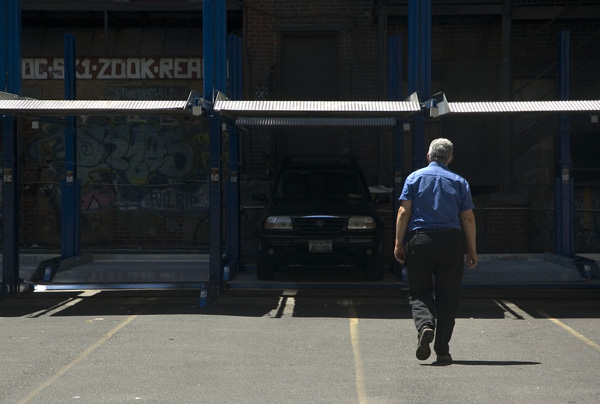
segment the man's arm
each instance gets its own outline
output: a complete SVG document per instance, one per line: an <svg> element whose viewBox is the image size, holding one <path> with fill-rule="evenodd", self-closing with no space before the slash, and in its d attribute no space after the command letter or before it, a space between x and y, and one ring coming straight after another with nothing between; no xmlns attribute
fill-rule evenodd
<svg viewBox="0 0 600 404"><path fill-rule="evenodd" d="M475 268L478 262L478 258L476 250L476 226L475 217L473 211L470 209L460 213L460 218L465 235L467 244L467 266L471 269Z"/></svg>
<svg viewBox="0 0 600 404"><path fill-rule="evenodd" d="M403 243L404 237L406 233L412 210L412 200L403 200L398 210L396 224L396 233L394 253L395 258L402 264L404 264L406 259L406 255Z"/></svg>

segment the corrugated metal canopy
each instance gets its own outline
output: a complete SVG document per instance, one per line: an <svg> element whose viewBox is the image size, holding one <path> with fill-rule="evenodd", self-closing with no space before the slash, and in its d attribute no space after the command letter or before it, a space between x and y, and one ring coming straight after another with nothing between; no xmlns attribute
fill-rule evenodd
<svg viewBox="0 0 600 404"><path fill-rule="evenodd" d="M227 118L236 120L236 124L246 127L277 126L287 127L294 126L356 126L387 127L396 125L396 120L409 118L421 112L422 106L416 93L405 101L249 101L229 100L220 92L214 104L214 110ZM0 114L31 117L46 116L105 115L188 115L199 112L193 106L197 99L200 105L202 100L198 93L192 91L186 101L172 100L38 100L0 92ZM442 116L448 114L492 114L553 113L557 114L572 113L600 113L600 100L477 102L448 102L441 92L437 97L435 107L429 106L432 116Z"/></svg>
<svg viewBox="0 0 600 404"><path fill-rule="evenodd" d="M235 122L238 127L242 129L258 128L263 127L275 128L280 127L363 127L371 127L392 128L397 124L396 119L384 117L376 118L311 118L297 117L293 118L277 117L238 117Z"/></svg>
<svg viewBox="0 0 600 404"><path fill-rule="evenodd" d="M600 112L600 100L592 100L588 101L546 101L496 102L448 102L448 114L468 114L491 113L500 113L504 114L517 113L596 113Z"/></svg>
<svg viewBox="0 0 600 404"><path fill-rule="evenodd" d="M249 101L229 100L223 94L219 93L214 106L215 111L230 119L267 117L272 118L281 118L280 123L285 123L289 126L292 121L286 123L285 119L302 117L307 118L379 118L402 119L418 114L422 109L416 93L407 101ZM370 121L363 121L363 125L367 125ZM322 125L328 121L320 121Z"/></svg>
<svg viewBox="0 0 600 404"><path fill-rule="evenodd" d="M436 94L430 99L425 102L425 106L429 109L431 117L438 117L449 114L559 114L586 113L595 114L600 112L600 100L574 100L552 101L492 101L470 102L448 102L445 94L442 92Z"/></svg>
<svg viewBox="0 0 600 404"><path fill-rule="evenodd" d="M39 100L17 96L6 93L0 93L0 114L31 117L48 116L106 115L166 115L183 114L192 115L191 103L193 99L191 93L189 99L184 101L162 100Z"/></svg>

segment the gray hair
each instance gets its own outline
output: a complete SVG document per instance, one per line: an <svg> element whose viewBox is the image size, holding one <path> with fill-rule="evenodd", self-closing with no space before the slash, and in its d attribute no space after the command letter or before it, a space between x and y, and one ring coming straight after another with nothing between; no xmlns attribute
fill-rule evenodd
<svg viewBox="0 0 600 404"><path fill-rule="evenodd" d="M438 162L444 164L448 164L453 154L453 145L451 141L447 139L443 138L439 138L433 140L430 145L429 150L429 157L430 161Z"/></svg>

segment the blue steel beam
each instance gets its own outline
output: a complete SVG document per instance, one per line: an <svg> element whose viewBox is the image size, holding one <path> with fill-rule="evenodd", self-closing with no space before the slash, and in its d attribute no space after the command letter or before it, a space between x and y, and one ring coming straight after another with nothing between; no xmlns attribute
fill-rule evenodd
<svg viewBox="0 0 600 404"><path fill-rule="evenodd" d="M224 280L229 280L233 273L238 269L240 260L240 202L239 179L239 130L237 126L233 125L228 125L229 143L229 170L230 174L227 182L226 207L226 221L227 225L226 229L226 256L227 262L224 273Z"/></svg>
<svg viewBox="0 0 600 404"><path fill-rule="evenodd" d="M409 19L408 23L409 33L409 54L408 89L408 93L418 92L420 99L429 99L431 95L431 0L409 0ZM425 151L425 116L421 114L415 117L413 123L413 168L417 169L426 166Z"/></svg>
<svg viewBox="0 0 600 404"><path fill-rule="evenodd" d="M2 281L0 295L9 296L18 293L19 283L19 176L17 153L17 119L12 116L2 116L2 155L3 173L2 196L3 218L3 250ZM0 32L0 42L2 51L0 51L0 90L14 94L21 95L22 90L21 69L21 9L19 0L5 0L1 3Z"/></svg>
<svg viewBox="0 0 600 404"><path fill-rule="evenodd" d="M226 258L227 262L224 268L224 280L229 280L233 272L238 269L240 260L240 206L239 173L240 164L239 157L239 130L237 126L233 125L228 125L229 143L229 169L230 175L227 182L226 205ZM241 37L234 35L228 35L227 40L227 56L229 76L227 78L227 89L230 99L241 99Z"/></svg>
<svg viewBox="0 0 600 404"><path fill-rule="evenodd" d="M214 39L213 31L214 19L213 0L203 0L203 96L206 101L210 102L214 102L213 94L214 84L213 82L215 73L214 68L213 37Z"/></svg>
<svg viewBox="0 0 600 404"><path fill-rule="evenodd" d="M222 148L221 130L222 122L221 116L213 111L209 111L209 161L210 171L209 194L209 205L210 217L209 224L210 228L209 265L209 278L208 299L213 300L220 295L221 272L222 273L223 262L222 255L223 251L222 244L222 166L221 160Z"/></svg>
<svg viewBox="0 0 600 404"><path fill-rule="evenodd" d="M555 207L555 252L560 255L571 257L575 255L574 246L574 183L571 173L572 163L570 145L570 126L569 117L565 115L561 115L559 119L559 140L560 176L556 181L555 192L556 195L555 200L557 203ZM559 73L560 99L564 101L570 98L570 31L561 31L559 37Z"/></svg>
<svg viewBox="0 0 600 404"><path fill-rule="evenodd" d="M3 24L5 32L6 49L5 47L6 60L5 70L7 78L5 85L7 90L6 91L14 94L21 95L22 91L21 66L21 9L19 0L5 0L4 8L3 12L5 20Z"/></svg>
<svg viewBox="0 0 600 404"><path fill-rule="evenodd" d="M217 91L226 92L226 0L203 0L203 49L204 71L204 97L211 107L209 113L209 156L210 178L209 186L210 236L209 254L210 256L209 269L210 274L208 290L201 292L200 306L219 296L222 274L222 174L221 150L222 134L222 118L212 108Z"/></svg>
<svg viewBox="0 0 600 404"><path fill-rule="evenodd" d="M69 116L66 118L65 135L65 177L62 181L61 186L61 255L63 259L71 258L80 255L80 184L77 175L77 158L76 154L77 146L76 116ZM64 35L64 46L65 86L65 100L76 100L76 56L75 35L68 33Z"/></svg>
<svg viewBox="0 0 600 404"><path fill-rule="evenodd" d="M226 0L203 0L203 45L204 79L204 99L213 102L217 91L226 92L227 88L226 72L227 68L226 63Z"/></svg>

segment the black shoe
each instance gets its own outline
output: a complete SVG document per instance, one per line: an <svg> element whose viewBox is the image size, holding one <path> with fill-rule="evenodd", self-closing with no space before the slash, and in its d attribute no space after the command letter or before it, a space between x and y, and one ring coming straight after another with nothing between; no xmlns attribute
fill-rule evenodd
<svg viewBox="0 0 600 404"><path fill-rule="evenodd" d="M453 360L451 355L448 353L449 354L441 355L437 355L437 362L445 363L449 363Z"/></svg>
<svg viewBox="0 0 600 404"><path fill-rule="evenodd" d="M421 329L419 335L418 346L416 352L416 356L418 360L425 360L429 358L431 354L431 350L429 344L433 341L434 337L434 331L430 327L426 326Z"/></svg>

